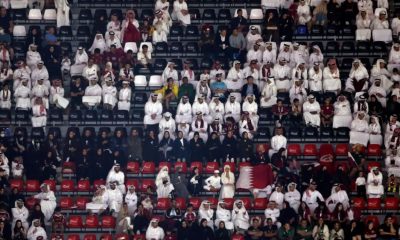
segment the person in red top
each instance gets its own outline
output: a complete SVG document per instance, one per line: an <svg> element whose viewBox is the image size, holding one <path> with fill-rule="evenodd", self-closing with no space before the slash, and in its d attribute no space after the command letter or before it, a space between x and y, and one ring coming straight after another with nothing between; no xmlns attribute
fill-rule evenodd
<svg viewBox="0 0 400 240"><path fill-rule="evenodd" d="M64 233L64 229L66 221L65 216L62 214L60 206L55 209L55 211L52 218L52 232L55 233L63 234Z"/></svg>
<svg viewBox="0 0 400 240"><path fill-rule="evenodd" d="M141 35L139 29L139 24L137 20L135 18L135 12L132 10L127 10L125 18L122 23L121 38L122 39L124 43L131 42L140 42L141 40Z"/></svg>
<svg viewBox="0 0 400 240"><path fill-rule="evenodd" d="M332 125L333 121L334 111L334 107L331 102L331 98L327 97L324 101L323 107L322 105L321 109L321 113L320 111L321 118L321 122L323 126L327 127Z"/></svg>
<svg viewBox="0 0 400 240"><path fill-rule="evenodd" d="M110 51L105 53L104 60L105 58L106 62L111 62L114 69L119 69L119 61L124 55L124 51L121 49L117 49L115 45L111 45L110 50Z"/></svg>
<svg viewBox="0 0 400 240"><path fill-rule="evenodd" d="M95 53L91 55L91 59L93 59L94 63L95 64L99 66L100 67L102 67L104 64L104 58L102 53L101 55L100 49L95 49L94 52Z"/></svg>

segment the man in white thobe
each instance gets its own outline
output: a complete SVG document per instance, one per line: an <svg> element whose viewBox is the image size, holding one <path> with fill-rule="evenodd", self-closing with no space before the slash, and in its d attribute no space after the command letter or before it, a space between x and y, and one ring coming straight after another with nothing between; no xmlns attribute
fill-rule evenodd
<svg viewBox="0 0 400 240"><path fill-rule="evenodd" d="M333 212L337 204L340 203L343 205L344 210L346 210L350 207L349 203L349 199L346 191L341 188L340 184L337 183L333 185L332 194L326 199L326 203L328 208L330 212Z"/></svg>
<svg viewBox="0 0 400 240"><path fill-rule="evenodd" d="M262 61L263 56L263 52L261 51L260 46L261 46L259 42L256 42L253 47L253 48L248 51L247 56L247 63L249 63L254 60L255 60L259 63L263 62Z"/></svg>
<svg viewBox="0 0 400 240"><path fill-rule="evenodd" d="M53 191L50 190L50 186L45 183L41 185L40 190L41 188L41 193L34 195L34 198L40 200L41 211L43 212L45 218L45 222L51 220L53 214L57 204L56 202L56 198Z"/></svg>
<svg viewBox="0 0 400 240"><path fill-rule="evenodd" d="M93 59L89 59L88 64L88 65L83 68L82 76L86 79L94 79L98 80L98 66L95 64L94 63Z"/></svg>
<svg viewBox="0 0 400 240"><path fill-rule="evenodd" d="M43 79L44 80L44 84L48 87L50 87L49 76L49 75L47 68L42 64L44 64L43 61L39 61L37 65L37 68L33 69L31 75L31 79L32 87L34 87L39 79Z"/></svg>
<svg viewBox="0 0 400 240"><path fill-rule="evenodd" d="M277 98L277 89L275 85L275 82L274 77L269 77L266 82L262 90L261 94L260 103L260 107L263 108L270 108L274 105L276 104Z"/></svg>
<svg viewBox="0 0 400 240"><path fill-rule="evenodd" d="M37 45L33 44L31 44L30 43L29 48L26 54L26 63L29 67L32 70L36 68L38 63L41 61L42 61L40 53L37 50Z"/></svg>
<svg viewBox="0 0 400 240"><path fill-rule="evenodd" d="M28 80L26 79L24 79L20 85L15 89L14 95L16 103L16 109L24 109L26 110L31 108L31 103L30 99L31 91L29 87L28 86Z"/></svg>
<svg viewBox="0 0 400 240"><path fill-rule="evenodd" d="M311 16L310 6L307 4L306 4L305 0L300 0L300 3L297 8L298 22L298 24L303 25L307 25L310 21L312 17Z"/></svg>
<svg viewBox="0 0 400 240"><path fill-rule="evenodd" d="M158 225L158 219L153 218L150 223L148 229L147 227L146 235L146 239L151 240L163 240L165 235L164 230L160 227Z"/></svg>
<svg viewBox="0 0 400 240"><path fill-rule="evenodd" d="M205 184L203 188L208 191L219 191L221 188L221 177L219 175L219 170L215 170L213 175L209 177L205 180Z"/></svg>
<svg viewBox="0 0 400 240"><path fill-rule="evenodd" d="M29 80L28 83L29 85L27 86L31 87L30 80L31 70L22 60L18 62L17 65L18 68L16 69L15 70L12 76L13 76L13 89L15 89L19 86L23 79L24 80Z"/></svg>
<svg viewBox="0 0 400 240"><path fill-rule="evenodd" d="M338 69L337 64L336 60L332 59L328 61L328 66L324 68L323 73L323 88L324 92L328 92L333 93L336 95L341 91L341 82L339 68Z"/></svg>
<svg viewBox="0 0 400 240"><path fill-rule="evenodd" d="M297 214L298 210L299 206L300 206L301 196L300 192L296 189L297 184L293 182L290 182L287 187L287 191L284 195L284 199L289 203L290 207L292 207L296 212Z"/></svg>
<svg viewBox="0 0 400 240"><path fill-rule="evenodd" d="M47 123L47 112L44 104L42 98L38 97L34 99L33 98L32 113L32 118L31 116L32 126L35 127L45 127Z"/></svg>
<svg viewBox="0 0 400 240"><path fill-rule="evenodd" d="M241 103L241 90L243 86L245 75L244 77L244 72L241 68L241 63L238 61L234 61L231 69L229 70L226 81L225 81L228 91L230 94L235 96L237 101Z"/></svg>
<svg viewBox="0 0 400 240"><path fill-rule="evenodd" d="M122 89L120 89L118 96L119 101L118 102L118 110L130 111L131 100L131 97L132 91L129 85L129 81L123 81L122 84Z"/></svg>
<svg viewBox="0 0 400 240"><path fill-rule="evenodd" d="M58 0L53 3L55 3L55 7L57 10L57 28L59 28L62 26L70 26L69 12L70 10L70 4L68 0Z"/></svg>
<svg viewBox="0 0 400 240"><path fill-rule="evenodd" d="M218 97L214 97L212 101L209 103L210 115L212 116L212 120L218 119L217 118L222 120L225 113L225 109L224 105L220 100Z"/></svg>
<svg viewBox="0 0 400 240"><path fill-rule="evenodd" d="M34 219L32 222L32 226L28 229L27 234L27 239L30 240L47 239L47 235L45 229L42 227L41 226L40 219Z"/></svg>
<svg viewBox="0 0 400 240"><path fill-rule="evenodd" d="M333 124L333 128L345 127L349 128L351 127L352 117L350 103L344 95L339 95L337 100L334 104L334 111Z"/></svg>
<svg viewBox="0 0 400 240"><path fill-rule="evenodd" d="M368 174L367 179L367 192L368 198L381 198L381 197L384 193L384 188L382 184L383 179L383 175L382 174L379 170L378 167L373 167Z"/></svg>
<svg viewBox="0 0 400 240"><path fill-rule="evenodd" d="M250 28L250 32L247 34L246 39L247 44L246 48L249 52L253 47L258 41L262 41L262 37L259 32L257 28L258 27L252 26Z"/></svg>
<svg viewBox="0 0 400 240"><path fill-rule="evenodd" d="M128 186L128 191L125 197L125 203L127 204L128 208L128 212L130 216L133 216L137 208L138 199L137 195L135 191L135 187L133 185L129 185L131 186Z"/></svg>
<svg viewBox="0 0 400 240"><path fill-rule="evenodd" d="M278 220L280 215L280 211L278 207L277 208L277 203L274 201L269 201L268 206L265 210L264 213L266 219L270 218L274 224L276 224L279 228L281 224Z"/></svg>
<svg viewBox="0 0 400 240"><path fill-rule="evenodd" d="M145 114L144 119L143 121L145 125L154 125L159 123L162 117L163 108L161 103L157 100L158 94L153 93L150 98L149 101L146 102L145 107Z"/></svg>
<svg viewBox="0 0 400 240"><path fill-rule="evenodd" d="M304 120L307 125L310 125L315 127L319 127L320 125L320 111L321 109L319 104L316 100L315 102L315 98L311 93L308 97L308 101L306 101L303 105L303 114Z"/></svg>
<svg viewBox="0 0 400 240"><path fill-rule="evenodd" d="M205 103L204 96L198 96L197 101L194 102L192 106L192 111L193 117L199 113L199 111L202 115L202 119L206 121L209 125L210 124L212 120L212 115L211 117L209 107L207 103L206 101Z"/></svg>
<svg viewBox="0 0 400 240"><path fill-rule="evenodd" d="M183 0L175 0L173 6L173 10L172 17L174 20L178 20L182 25L186 26L191 24L191 19L188 8L187 3Z"/></svg>
<svg viewBox="0 0 400 240"><path fill-rule="evenodd" d="M383 108L386 108L387 96L385 89L382 86L381 81L382 83L381 79L375 79L374 84L369 88L368 92L369 96L374 95L381 104Z"/></svg>
<svg viewBox="0 0 400 240"><path fill-rule="evenodd" d="M176 123L180 123L183 121L187 123L192 122L192 107L189 101L189 100L188 96L183 96L180 101L180 102L177 107L176 115L175 117Z"/></svg>
<svg viewBox="0 0 400 240"><path fill-rule="evenodd" d="M277 59L278 60L284 59L288 65L289 63L290 65L291 57L291 53L292 51L291 46L292 48L291 44L285 43L280 48L279 53Z"/></svg>
<svg viewBox="0 0 400 240"><path fill-rule="evenodd" d="M271 147L269 150L269 157L271 158L274 153L276 153L282 148L286 149L287 147L287 139L283 134L283 129L280 127L275 129L275 134L271 139Z"/></svg>
<svg viewBox="0 0 400 240"><path fill-rule="evenodd" d="M309 208L311 212L311 214L313 214L315 209L318 207L318 200L322 202L324 202L324 199L320 192L317 189L316 191L316 186L317 186L315 181L312 181L307 189L308 190L305 190L302 197L302 201L306 203Z"/></svg>
<svg viewBox="0 0 400 240"><path fill-rule="evenodd" d="M158 137L160 142L161 141L165 133L165 132L169 132L170 134L171 139L175 139L176 122L175 121L172 117L172 114L169 112L165 112L163 116L165 116L160 120L159 125L159 132Z"/></svg>
<svg viewBox="0 0 400 240"><path fill-rule="evenodd" d="M125 189L125 174L121 171L120 170L120 164L116 163L109 172L107 177L106 182L108 186L111 186L111 184L115 184L122 194L125 194L126 190Z"/></svg>
<svg viewBox="0 0 400 240"><path fill-rule="evenodd" d="M88 107L92 107L93 108L100 104L102 95L102 88L97 84L97 80L96 78L92 78L91 80L90 78L90 85L86 87L84 95L84 98L82 99L82 103Z"/></svg>
<svg viewBox="0 0 400 240"><path fill-rule="evenodd" d="M70 67L71 71L71 75L82 75L83 70L86 66L88 64L89 58L88 54L86 52L83 48L82 46L79 46L74 59L74 64Z"/></svg>
<svg viewBox="0 0 400 240"><path fill-rule="evenodd" d="M103 108L111 110L114 108L117 102L117 90L115 86L113 86L113 80L112 82L111 78L108 78L107 77L106 82L102 87L102 88Z"/></svg>
<svg viewBox="0 0 400 240"><path fill-rule="evenodd" d="M387 17L386 10L384 10L379 13L379 17L375 18L372 22L370 28L372 29L370 30L381 29L389 29L389 20L388 22Z"/></svg>
<svg viewBox="0 0 400 240"><path fill-rule="evenodd" d="M242 111L244 112L248 112L253 123L253 124L258 125L259 118L258 111L258 105L255 101L255 99L254 95L250 94L252 95L248 95L245 99L242 106Z"/></svg>
<svg viewBox="0 0 400 240"><path fill-rule="evenodd" d="M110 183L110 188L106 190L106 194L108 199L107 205L108 203L108 207L110 210L111 215L115 216L116 214L117 216L121 208L123 201L123 195L119 189L120 188L117 188L115 183Z"/></svg>
<svg viewBox="0 0 400 240"><path fill-rule="evenodd" d="M291 52L290 59L290 65L291 67L295 67L300 64L303 63L307 63L308 61L309 56L307 52L309 50L304 47L305 46L300 46L300 44L298 43L294 43L293 46L293 51Z"/></svg>
<svg viewBox="0 0 400 240"><path fill-rule="evenodd" d="M33 106L35 99L39 97L42 98L43 103L47 109L49 108L49 104L48 100L49 94L49 89L48 87L44 85L44 79L39 79L36 85L32 88L31 95L31 102L32 106Z"/></svg>
<svg viewBox="0 0 400 240"><path fill-rule="evenodd" d="M277 56L276 49L273 49L272 42L267 42L266 44L266 48L264 52L263 53L263 62L264 64L268 62L275 64L277 59Z"/></svg>
<svg viewBox="0 0 400 240"><path fill-rule="evenodd" d="M13 221L12 224L12 229L14 229L15 224L18 220L22 222L22 227L23 225L24 229L28 229L29 227L28 219L29 215L29 211L24 205L24 203L22 199L20 199L15 201L15 207L11 209Z"/></svg>
<svg viewBox="0 0 400 240"><path fill-rule="evenodd" d="M314 62L312 67L309 69L308 74L308 88L311 93L316 94L322 94L322 79L323 75L322 70L320 67L320 62Z"/></svg>
<svg viewBox="0 0 400 240"><path fill-rule="evenodd" d="M358 111L354 119L351 124L350 139L350 144L361 144L365 146L367 146L369 139L369 127L368 123L366 119L366 113L361 111L359 113Z"/></svg>
<svg viewBox="0 0 400 240"><path fill-rule="evenodd" d="M394 43L391 49L389 54L389 58L388 62L389 64L393 64L397 65L400 64L400 44L398 43ZM14 75L15 77L15 72Z"/></svg>
<svg viewBox="0 0 400 240"><path fill-rule="evenodd" d="M229 98L229 99L225 104L225 119L229 117L231 117L237 122L239 121L241 112L241 107L239 102L237 100L236 102L236 97L234 95L230 95Z"/></svg>
<svg viewBox="0 0 400 240"><path fill-rule="evenodd" d="M61 80L59 79L57 79L53 81L53 85L51 86L50 91L49 103L53 105L58 103L58 99L63 98L64 98L64 89L62 85L61 84Z"/></svg>
<svg viewBox="0 0 400 240"><path fill-rule="evenodd" d="M291 70L289 66L287 66L285 58L279 58L279 64L277 64L274 66L274 70L275 84L278 92L289 92L290 86L290 82Z"/></svg>
<svg viewBox="0 0 400 240"><path fill-rule="evenodd" d="M106 45L108 50L109 48L110 50L111 46L115 46L116 49L121 49L122 47L121 40L116 36L114 31L110 31L107 38L106 39Z"/></svg>
<svg viewBox="0 0 400 240"><path fill-rule="evenodd" d="M166 37L168 35L170 31L170 27L172 26L172 21L169 15L168 10L166 11L161 10L163 9L156 9L155 12L155 16L153 22L153 26L158 26L161 30L161 31L165 33ZM169 2L168 3L169 5Z"/></svg>
<svg viewBox="0 0 400 240"><path fill-rule="evenodd" d="M253 59L248 66L243 69L244 75L247 79L249 76L253 77L253 81L255 81L255 85L256 83L259 87L261 90L264 85L264 81L261 82L260 79L260 72L259 67L257 63L259 63L258 61Z"/></svg>
<svg viewBox="0 0 400 240"><path fill-rule="evenodd" d="M191 128L192 130L189 135L189 139L192 139L194 135L195 132L198 132L200 137L201 138L202 138L204 142L207 142L208 136L208 131L207 133L208 125L207 121L203 120L201 111L196 114L196 118L191 124Z"/></svg>

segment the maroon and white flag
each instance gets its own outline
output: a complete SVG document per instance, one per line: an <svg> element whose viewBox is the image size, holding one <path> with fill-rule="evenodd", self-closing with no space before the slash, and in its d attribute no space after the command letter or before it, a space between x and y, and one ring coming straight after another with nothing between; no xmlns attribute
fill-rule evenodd
<svg viewBox="0 0 400 240"><path fill-rule="evenodd" d="M262 189L266 187L272 183L273 181L273 175L271 166L267 164L259 164L261 165L251 166L245 166L240 168L240 172L239 177L236 184L236 188L239 189Z"/></svg>

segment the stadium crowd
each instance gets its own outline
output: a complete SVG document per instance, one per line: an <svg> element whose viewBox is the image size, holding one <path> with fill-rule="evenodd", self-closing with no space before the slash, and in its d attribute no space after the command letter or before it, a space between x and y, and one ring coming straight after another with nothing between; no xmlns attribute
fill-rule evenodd
<svg viewBox="0 0 400 240"><path fill-rule="evenodd" d="M151 93L144 107L144 137L140 128L132 128L128 135L125 128L116 128L114 133L102 128L96 136L94 128L70 128L64 138L57 132L48 131L46 139L30 138L24 130L16 127L13 137L5 127L0 132L0 239L60 239L69 228L68 218L59 205L59 195L45 182L40 187L40 192L33 196L38 202L31 210L25 207L28 197L10 184L12 180L21 179L45 181L49 179L60 181L63 172L69 165L78 180L88 180L92 184L100 178L105 183L97 186L92 201L86 204L87 215L112 216L116 218L116 233L127 233L139 239L188 239L211 240L215 239L322 240L391 240L398 239L400 232L395 215L387 215L381 224L365 217L350 194L356 194L358 199L381 199L399 193L400 161L400 74L400 43L393 42L387 59L379 58L369 70L360 59L354 58L350 72L345 74L335 58L326 58L320 45L307 46L293 41L293 32L310 31L316 26L354 27L358 30L390 29L395 37L400 31L400 10L391 20L388 0L321 0L262 0L260 7L265 13L261 27L249 23L245 9L237 9L230 23L215 30L212 24L202 24L199 45L204 56L213 60L213 65L199 73L192 69L191 61L185 61L181 70L174 62L168 62L158 79L161 87ZM41 29L31 28L25 41L26 53L24 58L17 58L14 49L14 23L10 13L17 0L1 0L0 5L0 108L4 110L25 110L31 112L32 127L46 129L49 109L121 110L130 112L137 76L147 73L154 75L154 47L161 42L169 42L170 29L175 25L189 27L194 17L190 12L190 2L157 0L154 7L154 17L138 20L136 10L127 9L123 17L113 13L108 20L103 17L94 20L91 47L79 46L74 56L62 51L57 31L71 24L70 13L73 3L67 0L54 1L57 26L47 28L42 37ZM349 129L350 159L334 164L334 156L329 154L319 161L302 162L288 153L287 126L319 130L327 127ZM272 181L266 188L249 189L252 198L269 200L261 214L254 213L237 194L235 164L254 166L269 164ZM134 184L126 184L129 163L154 162L159 169L153 185L140 192ZM268 147L255 145L262 113L273 117L275 128ZM364 151L371 145L383 146L382 167L372 165ZM217 203L204 199L198 207L190 204L183 209L177 200L211 195L218 198ZM187 175L185 166L196 162L206 165L211 162L221 166L210 174L204 173L200 167L193 167ZM25 1L29 8L47 9L52 1ZM160 216L157 206L166 199L168 208ZM133 42L139 49L130 48ZM69 83L69 92L63 88Z"/></svg>

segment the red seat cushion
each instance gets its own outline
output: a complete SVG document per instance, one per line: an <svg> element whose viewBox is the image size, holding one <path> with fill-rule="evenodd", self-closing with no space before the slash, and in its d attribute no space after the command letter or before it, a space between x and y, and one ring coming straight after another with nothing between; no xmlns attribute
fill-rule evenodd
<svg viewBox="0 0 400 240"><path fill-rule="evenodd" d="M210 207L212 208L216 208L218 203L218 199L213 197L210 197L205 199L210 202Z"/></svg>
<svg viewBox="0 0 400 240"><path fill-rule="evenodd" d="M348 144L336 144L336 147L335 154L339 156L347 156L349 151L349 147Z"/></svg>
<svg viewBox="0 0 400 240"><path fill-rule="evenodd" d="M154 162L143 162L142 167L142 173L145 174L154 174L155 172L155 166Z"/></svg>
<svg viewBox="0 0 400 240"><path fill-rule="evenodd" d="M182 210L186 209L186 200L185 198L177 197L176 199L175 197L176 204L178 208Z"/></svg>
<svg viewBox="0 0 400 240"><path fill-rule="evenodd" d="M61 197L60 201L60 205L61 209L70 210L73 205L73 201L71 197Z"/></svg>
<svg viewBox="0 0 400 240"><path fill-rule="evenodd" d="M287 147L287 155L290 156L297 156L301 155L301 148L299 144L289 144Z"/></svg>
<svg viewBox="0 0 400 240"><path fill-rule="evenodd" d="M16 188L19 190L17 191L22 191L24 188L24 181L21 179L10 179L9 181L10 185L11 190L12 189Z"/></svg>
<svg viewBox="0 0 400 240"><path fill-rule="evenodd" d="M83 239L86 240L97 240L96 235L97 234L85 234Z"/></svg>
<svg viewBox="0 0 400 240"><path fill-rule="evenodd" d="M202 173L203 169L202 164L201 162L192 162L190 166L190 170L193 171L193 170L196 166L198 168L200 173Z"/></svg>
<svg viewBox="0 0 400 240"><path fill-rule="evenodd" d="M216 162L207 162L206 166L205 173L209 174L213 174L214 172L214 170L218 170L219 168L219 164Z"/></svg>
<svg viewBox="0 0 400 240"><path fill-rule="evenodd" d="M127 179L125 184L126 186L127 187L132 185L136 188L134 189L139 189L139 181L136 179Z"/></svg>
<svg viewBox="0 0 400 240"><path fill-rule="evenodd" d="M257 198L255 199L254 200L253 209L260 210L265 210L267 206L268 201L267 200L266 198Z"/></svg>
<svg viewBox="0 0 400 240"><path fill-rule="evenodd" d="M239 199L242 200L245 208L247 209L245 210L250 210L252 209L251 198L247 197L244 197Z"/></svg>
<svg viewBox="0 0 400 240"><path fill-rule="evenodd" d="M395 197L387 197L385 201L385 208L388 210L398 210L399 203L399 199Z"/></svg>
<svg viewBox="0 0 400 240"><path fill-rule="evenodd" d="M232 210L233 209L233 205L235 200L232 198L224 198L223 200L225 204L225 208L229 210Z"/></svg>
<svg viewBox="0 0 400 240"><path fill-rule="evenodd" d="M101 237L105 239L103 240L113 240L113 238L111 234L102 234Z"/></svg>
<svg viewBox="0 0 400 240"><path fill-rule="evenodd" d="M200 198L196 197L192 197L190 198L189 199L189 204L193 205L194 210L195 209L199 209L200 205L201 205L201 201L202 201Z"/></svg>
<svg viewBox="0 0 400 240"><path fill-rule="evenodd" d="M158 166L158 168L159 170L164 167L168 167L168 169L171 173L172 168L171 167L171 163L169 162L160 162Z"/></svg>
<svg viewBox="0 0 400 240"><path fill-rule="evenodd" d="M157 209L162 210L167 210L170 206L170 199L168 198L158 198L157 203Z"/></svg>
<svg viewBox="0 0 400 240"><path fill-rule="evenodd" d="M174 166L175 168L175 170L178 166L181 167L183 173L187 173L187 164L184 162L176 162Z"/></svg>
<svg viewBox="0 0 400 240"><path fill-rule="evenodd" d="M79 180L77 186L77 191L82 192L89 192L90 190L90 184L89 180Z"/></svg>
<svg viewBox="0 0 400 240"><path fill-rule="evenodd" d="M304 148L303 154L306 156L315 156L319 153L318 152L317 148L315 144L306 144L305 143Z"/></svg>
<svg viewBox="0 0 400 240"><path fill-rule="evenodd" d="M363 209L365 208L365 202L364 198L358 197L356 197L352 199L354 204L354 207L362 210Z"/></svg>
<svg viewBox="0 0 400 240"><path fill-rule="evenodd" d="M99 221L97 216L95 215L89 215L87 216L86 217L85 224L86 228L98 228L99 224Z"/></svg>
<svg viewBox="0 0 400 240"><path fill-rule="evenodd" d="M38 180L27 180L25 184L26 184L26 186L25 190L28 192L39 192L40 190L40 184Z"/></svg>
<svg viewBox="0 0 400 240"><path fill-rule="evenodd" d="M73 180L62 180L61 185L61 192L73 192L74 190L75 189Z"/></svg>
<svg viewBox="0 0 400 240"><path fill-rule="evenodd" d="M128 162L127 165L127 172L138 174L140 171L140 166L138 162Z"/></svg>
<svg viewBox="0 0 400 240"><path fill-rule="evenodd" d="M380 156L382 155L381 146L378 144L369 144L367 150L368 157L369 156Z"/></svg>
<svg viewBox="0 0 400 240"><path fill-rule="evenodd" d="M143 179L141 185L141 187L139 189L144 192L146 191L148 187L152 187L154 190L155 186L155 180L151 179Z"/></svg>
<svg viewBox="0 0 400 240"><path fill-rule="evenodd" d="M115 223L116 221L114 217L110 216L103 216L102 218L102 222L101 224L102 228L115 228Z"/></svg>
<svg viewBox="0 0 400 240"><path fill-rule="evenodd" d="M367 201L367 206L369 210L379 210L381 207L381 200L378 198L369 198Z"/></svg>
<svg viewBox="0 0 400 240"><path fill-rule="evenodd" d="M33 209L34 205L37 203L39 203L39 200L32 197L28 198L26 198L25 201L25 206L29 209Z"/></svg>
<svg viewBox="0 0 400 240"><path fill-rule="evenodd" d="M74 162L64 162L62 168L62 172L65 173L75 173L76 167Z"/></svg>
<svg viewBox="0 0 400 240"><path fill-rule="evenodd" d="M67 240L80 240L80 235L78 234L71 234L67 236Z"/></svg>
<svg viewBox="0 0 400 240"><path fill-rule="evenodd" d="M50 188L51 191L56 191L56 181L52 179L47 179L49 180L44 180L43 183L47 184Z"/></svg>
<svg viewBox="0 0 400 240"><path fill-rule="evenodd" d="M369 215L371 216L366 216L364 219L365 224L366 224L371 221L372 223L373 221L374 226L377 227L378 227L380 223L378 218L377 216Z"/></svg>
<svg viewBox="0 0 400 240"><path fill-rule="evenodd" d="M135 236L134 234L133 240L145 240L145 235L143 234L136 234Z"/></svg>
<svg viewBox="0 0 400 240"><path fill-rule="evenodd" d="M381 166L380 162L368 162L367 169L368 167L368 172L370 172L373 167L377 167L380 168Z"/></svg>
<svg viewBox="0 0 400 240"><path fill-rule="evenodd" d="M115 236L115 240L129 240L129 236L130 235L126 234L120 233L122 234L116 234Z"/></svg>
<svg viewBox="0 0 400 240"><path fill-rule="evenodd" d="M244 240L245 238L243 235L239 234L235 234L232 236L232 240Z"/></svg>
<svg viewBox="0 0 400 240"><path fill-rule="evenodd" d="M334 151L333 146L330 144L321 144L319 150L319 155L321 156L331 154L329 155L333 155L335 154Z"/></svg>
<svg viewBox="0 0 400 240"><path fill-rule="evenodd" d="M69 217L68 222L68 227L71 228L80 228L84 225L83 224L81 216L80 216L73 215Z"/></svg>
<svg viewBox="0 0 400 240"><path fill-rule="evenodd" d="M76 199L76 203L77 209L82 210L86 209L86 204L91 201L86 197L77 197Z"/></svg>

